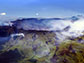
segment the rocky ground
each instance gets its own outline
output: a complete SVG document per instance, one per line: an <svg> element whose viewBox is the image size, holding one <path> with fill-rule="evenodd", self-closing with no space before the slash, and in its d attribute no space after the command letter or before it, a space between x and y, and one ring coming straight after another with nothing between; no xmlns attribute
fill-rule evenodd
<svg viewBox="0 0 84 63"><path fill-rule="evenodd" d="M18 30L18 33L22 33L25 35L23 36L24 35L16 36L11 36L11 32L14 33L16 32L10 31L12 32L8 31L7 32L5 31L5 33L7 34L3 35L2 33L0 36L2 35L2 37L7 36L11 37L10 38L7 42L2 43L0 46L1 46L0 55L0 62L2 63L6 62L7 63L72 63L70 62L77 63L82 63L84 62L83 58L84 59L84 45L81 41L81 43L77 41L79 41L83 40L83 35L82 37L74 38L75 39L68 38L70 39L61 43L57 42L59 41L59 38L56 37L56 33L55 33L52 31L44 31L28 30L30 31L22 30ZM7 28L9 31L11 28L8 29L8 27L7 27L4 29L3 27L4 31ZM13 31L16 28L12 28ZM8 32L10 33L7 33Z"/></svg>
<svg viewBox="0 0 84 63"><path fill-rule="evenodd" d="M11 26L0 26L0 63L84 63L84 35L82 35L75 37L66 35L61 32L63 32L67 33L67 32L71 27L68 26L61 30L55 30L51 29L51 27L50 26L45 24L46 23L50 20L53 20L51 19L47 19L49 20L41 21L44 19L40 19L40 23L37 19L33 18L35 19L26 19L17 20L14 22L10 22L14 24ZM34 20L36 20L38 21L36 24ZM31 22L30 22L31 20L33 21ZM79 34L78 31L77 34ZM58 20L60 20L59 18ZM78 20L77 18L76 20ZM30 20L28 21L26 20ZM44 24L41 24L42 23Z"/></svg>

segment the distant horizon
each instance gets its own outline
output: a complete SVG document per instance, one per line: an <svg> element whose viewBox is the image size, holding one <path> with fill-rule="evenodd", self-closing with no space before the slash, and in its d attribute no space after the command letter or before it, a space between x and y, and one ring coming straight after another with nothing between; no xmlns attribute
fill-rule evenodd
<svg viewBox="0 0 84 63"><path fill-rule="evenodd" d="M2 17L6 18L4 17L9 18L69 18L75 16L75 17L80 16L84 16L84 15L79 14L77 15L67 16L65 16L61 17L63 16L55 17L29 17L25 16L27 17L23 16L12 16L4 15L0 15L0 19Z"/></svg>

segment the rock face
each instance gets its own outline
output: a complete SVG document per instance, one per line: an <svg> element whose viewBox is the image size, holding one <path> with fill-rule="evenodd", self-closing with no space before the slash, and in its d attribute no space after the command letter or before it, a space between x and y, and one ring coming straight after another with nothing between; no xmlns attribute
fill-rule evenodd
<svg viewBox="0 0 84 63"><path fill-rule="evenodd" d="M10 62L11 63L12 62L21 61L22 59L22 62L29 60L32 60L30 61L31 63L33 59L38 60L38 59L49 55L51 51L52 48L53 50L53 46L54 48L56 44L55 33L54 33L50 31L38 31L32 30L34 31L29 30L29 31L20 30L22 34L23 31L24 37L21 35L17 36L19 35L13 37L9 36L11 37L8 41L3 44L2 43L2 47L1 52L2 52L1 57L2 57L2 54L5 55L3 59L0 59L0 61L4 62L5 59L6 59L6 55L6 54L10 55L17 54L15 55L19 54L20 55L19 58L21 59L16 60L15 59L13 56L13 59L10 59L12 60L7 59L9 63ZM14 61L11 61L13 60L14 59ZM7 52L4 52L5 51Z"/></svg>
<svg viewBox="0 0 84 63"><path fill-rule="evenodd" d="M11 26L13 27L9 26L0 26L0 37L6 37L10 35L11 34L16 33L16 27Z"/></svg>
<svg viewBox="0 0 84 63"><path fill-rule="evenodd" d="M10 26L0 26L0 62L3 63L84 63L84 53L83 55L84 51L83 51L84 49L84 35L78 35L74 37L74 36L69 33L74 33L72 34L76 33L71 31L72 27L71 24L79 20L79 18L75 17L73 17L69 19L57 18L42 19L32 18L18 19L14 21L10 22L12 23L12 26L8 25ZM65 20L70 20L69 22ZM67 23L72 23L70 24L65 24ZM78 32L77 34L79 34Z"/></svg>

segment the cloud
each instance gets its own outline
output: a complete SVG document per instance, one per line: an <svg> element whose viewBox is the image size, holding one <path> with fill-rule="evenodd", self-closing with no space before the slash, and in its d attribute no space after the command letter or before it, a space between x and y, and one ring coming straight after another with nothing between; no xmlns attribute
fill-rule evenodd
<svg viewBox="0 0 84 63"><path fill-rule="evenodd" d="M40 13L36 13L36 16L40 15L38 14Z"/></svg>
<svg viewBox="0 0 84 63"><path fill-rule="evenodd" d="M81 36L84 35L84 18L81 18L79 20L73 22L71 20L51 21L51 22L49 22L49 26L51 26L50 30L60 30L61 32L60 32L61 34L59 34L58 36L60 36L60 39L62 36L63 35L63 38L65 36L67 37L68 36L68 37L78 37L78 36ZM65 28L67 28L68 26L71 27L67 31L65 31ZM56 32L56 35L57 35L57 32ZM63 34L61 35L61 34Z"/></svg>
<svg viewBox="0 0 84 63"><path fill-rule="evenodd" d="M6 15L5 11L4 13L0 13L0 15Z"/></svg>
<svg viewBox="0 0 84 63"><path fill-rule="evenodd" d="M73 23L69 20L53 20L55 21L50 21L48 24L48 26L52 27L49 29L51 30L62 30L68 26L69 26Z"/></svg>

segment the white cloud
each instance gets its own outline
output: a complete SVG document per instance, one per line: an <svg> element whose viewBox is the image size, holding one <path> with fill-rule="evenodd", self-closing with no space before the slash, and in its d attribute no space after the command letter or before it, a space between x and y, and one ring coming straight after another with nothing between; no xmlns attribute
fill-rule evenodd
<svg viewBox="0 0 84 63"><path fill-rule="evenodd" d="M36 13L36 16L40 15L38 14L40 13Z"/></svg>
<svg viewBox="0 0 84 63"><path fill-rule="evenodd" d="M55 21L51 21L47 24L52 27L49 29L51 30L62 30L66 27L71 25L73 23L69 20L57 20L59 21L55 20L57 21L53 20Z"/></svg>
<svg viewBox="0 0 84 63"><path fill-rule="evenodd" d="M6 15L6 13L0 13L0 15Z"/></svg>
<svg viewBox="0 0 84 63"><path fill-rule="evenodd" d="M65 36L65 38L70 37L76 37L84 35L84 18L82 19L80 19L76 21L72 22L71 20L67 20L57 21L53 21L49 22L49 26L51 26L50 30L60 30L61 31L60 34L55 33L57 34L55 35L57 35L59 39L61 39L63 35L63 40ZM68 27L66 26L70 26L70 27L67 32L66 30L65 32L64 28ZM62 34L62 35L61 36L61 34Z"/></svg>

